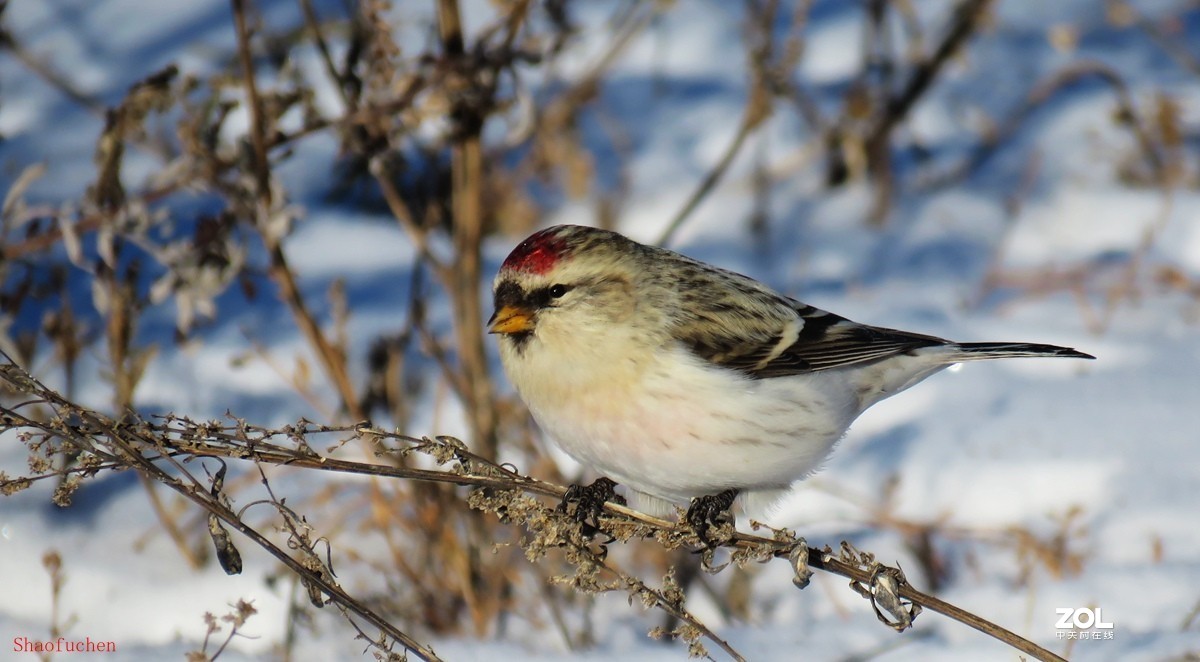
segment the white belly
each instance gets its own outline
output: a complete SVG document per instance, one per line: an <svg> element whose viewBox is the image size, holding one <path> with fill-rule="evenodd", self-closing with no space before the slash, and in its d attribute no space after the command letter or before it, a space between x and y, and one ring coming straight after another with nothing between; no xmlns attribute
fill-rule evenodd
<svg viewBox="0 0 1200 662"><path fill-rule="evenodd" d="M825 458L859 412L858 399L841 371L759 380L751 380L731 371L715 370L679 347L675 356L612 367L616 375L583 375L564 370L539 371L538 379L514 379L538 423L568 454L587 466L635 490L674 502L734 488L745 490L779 489L810 473Z"/></svg>

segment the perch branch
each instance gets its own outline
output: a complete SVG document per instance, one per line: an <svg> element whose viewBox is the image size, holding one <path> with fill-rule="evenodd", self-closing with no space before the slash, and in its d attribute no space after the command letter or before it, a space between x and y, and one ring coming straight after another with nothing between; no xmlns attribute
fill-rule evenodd
<svg viewBox="0 0 1200 662"><path fill-rule="evenodd" d="M527 493L561 500L567 492L563 486L534 479L468 450L463 443L450 437L418 438L366 426L324 426L305 421L274 430L237 421L232 423L200 422L169 415L154 423L131 415L119 422L75 404L35 379L5 356L11 362L0 366L0 382L35 399L10 407L0 407L0 432L13 430L22 435L58 439L98 459L75 477L118 466L129 468L164 483L252 539L350 611L367 620L426 659L437 658L329 581L312 580L312 571L248 527L218 499L208 499L199 481L186 482L163 469L158 462L167 462L175 472L190 477L182 466L187 459L207 457L234 459L306 469L433 482L483 488L485 493ZM898 630L906 629L921 608L935 611L995 638L1039 660L1061 661L1059 656L995 624L912 587L897 568L888 567L843 542L839 552L811 547L787 531L776 531L773 538L735 532L725 544L740 562L786 557L793 565L798 586L806 585L810 567L849 578L854 589L870 601L881 621ZM343 460L316 453L307 441L311 436L344 436L343 442L365 438L383 453L427 453L447 469L435 470ZM688 526L658 518L610 502L605 504L606 522L616 533L613 538L652 537L666 544L696 546L700 541ZM0 495L26 488L38 477L4 477L0 477ZM56 414L42 422L21 412L34 404L48 405ZM711 562L711 549L704 562Z"/></svg>

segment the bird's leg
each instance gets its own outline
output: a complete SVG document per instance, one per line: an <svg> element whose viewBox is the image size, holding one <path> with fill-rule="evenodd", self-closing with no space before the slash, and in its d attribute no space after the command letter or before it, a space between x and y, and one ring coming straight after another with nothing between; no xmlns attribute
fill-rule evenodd
<svg viewBox="0 0 1200 662"><path fill-rule="evenodd" d="M715 495L707 495L692 499L690 506L685 516L685 521L691 526L706 548L713 549L725 541L711 537L714 530L719 531L722 526L727 523L732 526L734 519L731 508L738 494L737 489L729 489Z"/></svg>
<svg viewBox="0 0 1200 662"><path fill-rule="evenodd" d="M615 493L616 483L608 478L602 477L585 486L574 484L569 487L557 509L583 524L583 534L590 537L599 531L599 516L603 512L604 504L609 501L622 505L626 504L625 498Z"/></svg>

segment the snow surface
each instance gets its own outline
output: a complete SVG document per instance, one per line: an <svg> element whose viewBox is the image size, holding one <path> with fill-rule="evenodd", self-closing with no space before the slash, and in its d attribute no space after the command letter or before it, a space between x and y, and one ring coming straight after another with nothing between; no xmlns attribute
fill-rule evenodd
<svg viewBox="0 0 1200 662"><path fill-rule="evenodd" d="M917 587L928 585L902 538L868 523L882 484L897 476L890 515L963 531L964 539L943 544L956 570L940 596L1061 653L1069 649L1055 634L1056 607L1098 607L1115 626L1113 640L1075 642L1074 659L1162 660L1200 653L1200 624L1181 627L1200 599L1200 300L1156 285L1151 275L1161 266L1200 279L1200 194L1182 189L1171 194L1122 183L1115 168L1133 141L1113 120L1112 91L1095 83L1073 86L1033 114L1013 139L975 174L954 187L925 189L905 184L885 228L864 226L871 193L860 186L824 193L816 166L796 167L808 130L790 113L778 113L749 144L723 183L672 241L674 249L765 280L789 294L860 321L968 340L1026 340L1074 346L1099 356L1095 362L1019 360L972 365L934 378L864 414L822 472L802 485L772 519L822 546L846 539L906 568ZM228 578L215 566L192 572L162 534L136 478L121 474L84 488L72 509L55 509L42 487L0 501L0 658L8 659L12 637L45 638L52 605L42 555L53 548L62 554L67 581L60 610L76 618L71 632L119 643L111 660L176 659L203 637L203 612L224 613L239 599L252 600L259 611L222 660L264 657L282 638L287 594L263 582L275 565L261 553L246 553L246 573ZM621 229L642 241L656 238L737 129L747 85L735 3L680 3L633 44L604 86L601 107L631 131L630 195L620 214ZM1180 67L1146 34L1109 27L1094 1L1005 0L988 32L954 63L903 130L947 167L969 154L981 114L998 119L1019 106L1031 85L1074 61L1099 60L1121 73L1142 109L1161 91L1176 99L1194 150L1200 125L1200 77ZM187 72L206 72L233 43L228 3L218 0L12 0L3 17L28 48L107 104L115 102L129 85L173 61ZM804 593L794 590L785 564L774 563L756 575L752 624L724 622L707 595L692 596L691 607L750 659L1015 659L1013 650L941 616L926 612L909 634L891 634L839 578L820 575ZM218 324L183 349L168 342L175 312L167 305L151 310L151 333L164 341L136 397L140 409L218 418L227 410L264 425L321 417L276 370L253 357L248 336L286 363L309 352L279 304L266 296L250 307L225 297ZM395 224L326 201L328 174L304 163L328 163L336 145L318 138L279 170L306 213L285 247L313 301L322 301L332 278L346 278L355 339L397 330L407 297L413 253ZM4 190L30 163L45 162L50 170L28 193L35 202L56 203L78 197L93 177L92 146L104 123L4 55L0 60L0 184ZM830 114L861 58L858 3L816 2L800 80ZM597 648L573 654L577 659L680 660L686 648L649 641L644 632L661 621L615 594L597 597ZM1018 527L1049 536L1070 509L1078 509L1073 549L1085 559L1080 573L1058 578L1040 568L1021 586L1014 549L970 540ZM566 652L556 635L519 621L503 638L433 640L435 651L449 659L555 659ZM1031 293L986 286L989 270L1048 274L1082 265L1099 276L1079 293L1051 287ZM579 13L583 33L563 62L566 79L594 63L608 37L605 4ZM303 641L304 659L354 659L363 649L327 613L319 634ZM742 230L753 203L751 176L754 157L775 168L765 238ZM416 434L461 434L466 430L456 406L417 407ZM98 349L86 356L76 396L102 408L109 402ZM296 2L263 0L259 4L269 25L300 24ZM1193 8L1171 36L1200 58L1200 13ZM0 469L20 474L26 453L11 435L0 439ZM1047 27L1071 24L1081 31L1076 51L1064 52L1049 44ZM593 222L590 205L564 203L543 222ZM1134 264L1136 295L1110 306L1108 290ZM135 183L154 172L153 156L133 153L125 181ZM486 248L493 269L520 237L494 237ZM1182 2L1134 3L1151 16L1177 15ZM482 25L487 2L466 3L468 27ZM951 2L915 3L927 19ZM1026 190L1015 217L1005 205L1017 190ZM600 159L601 181L612 180L615 162ZM434 323L447 324L446 310L433 310ZM1021 183L1036 160L1033 186ZM1154 240L1135 257L1148 231Z"/></svg>

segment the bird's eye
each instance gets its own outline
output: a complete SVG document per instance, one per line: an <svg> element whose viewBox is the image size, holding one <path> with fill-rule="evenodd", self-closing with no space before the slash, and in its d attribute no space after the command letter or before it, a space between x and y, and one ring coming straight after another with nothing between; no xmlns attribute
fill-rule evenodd
<svg viewBox="0 0 1200 662"><path fill-rule="evenodd" d="M549 293L550 297L555 299L560 298L565 295L568 289L565 285L560 284L556 284L549 288Z"/></svg>

